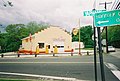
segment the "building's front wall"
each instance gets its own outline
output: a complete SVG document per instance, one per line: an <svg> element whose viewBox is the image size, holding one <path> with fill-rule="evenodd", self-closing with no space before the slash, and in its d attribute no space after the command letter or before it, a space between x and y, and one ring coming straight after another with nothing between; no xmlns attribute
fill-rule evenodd
<svg viewBox="0 0 120 81"><path fill-rule="evenodd" d="M31 40L31 43L29 40L26 44L25 39L22 41L22 46L25 48L23 49L30 50L32 49L32 51L36 51L36 47L40 44L37 43L44 43L44 48L43 48L39 50L45 51L46 49L46 45L50 45L49 53L52 51L54 51L53 45L54 46L56 45L61 48L58 48L58 52L64 52L66 50L71 50L72 48L72 39L71 35L70 35L62 29L61 29L57 27L50 27L48 28L43 30L43 31L36 33L35 33L34 37L35 35L34 39Z"/></svg>

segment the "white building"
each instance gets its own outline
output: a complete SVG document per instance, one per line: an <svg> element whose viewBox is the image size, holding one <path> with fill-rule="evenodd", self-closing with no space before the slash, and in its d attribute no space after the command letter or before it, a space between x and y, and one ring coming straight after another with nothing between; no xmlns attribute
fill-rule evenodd
<svg viewBox="0 0 120 81"><path fill-rule="evenodd" d="M58 53L66 52L70 52L72 49L72 38L70 34L64 30L59 27L53 26L51 26L49 27L46 29L45 29L40 32L35 33L35 34L22 39L22 49L19 51L25 53L33 52L31 53L36 53L37 49L38 46L39 48L39 53L46 53L47 50L47 53L55 52L54 51L55 46L57 46Z"/></svg>

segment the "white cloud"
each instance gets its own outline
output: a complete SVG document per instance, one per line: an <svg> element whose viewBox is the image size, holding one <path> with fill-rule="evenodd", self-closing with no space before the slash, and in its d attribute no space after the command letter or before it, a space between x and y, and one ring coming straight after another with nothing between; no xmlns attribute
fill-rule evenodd
<svg viewBox="0 0 120 81"><path fill-rule="evenodd" d="M0 17L1 21L0 23L4 24L17 23L27 23L31 21L35 21L40 22L40 21L47 22L51 24L60 26L64 27L68 29L72 29L72 28L77 26L79 18L80 18L80 24L81 26L85 25L92 24L92 17L84 17L83 15L83 11L90 10L92 10L93 6L94 0L11 0L14 6L13 7L9 7L9 6L5 8L6 7L0 6ZM97 4L103 0L96 0L96 2L97 6L100 4ZM105 7L101 6L101 8L100 7L95 7L98 9L103 9ZM0 5L2 5L2 0L0 1Z"/></svg>

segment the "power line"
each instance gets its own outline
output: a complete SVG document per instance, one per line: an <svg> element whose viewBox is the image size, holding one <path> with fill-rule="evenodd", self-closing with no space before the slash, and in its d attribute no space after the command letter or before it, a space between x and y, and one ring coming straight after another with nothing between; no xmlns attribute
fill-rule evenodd
<svg viewBox="0 0 120 81"><path fill-rule="evenodd" d="M5 8L7 5L5 1L3 0L2 1Z"/></svg>
<svg viewBox="0 0 120 81"><path fill-rule="evenodd" d="M9 1L5 2L4 0L0 0L3 2L3 6L5 7L10 6L12 7L13 6L12 2Z"/></svg>
<svg viewBox="0 0 120 81"><path fill-rule="evenodd" d="M120 7L120 0L115 0L111 8L112 9L119 9Z"/></svg>

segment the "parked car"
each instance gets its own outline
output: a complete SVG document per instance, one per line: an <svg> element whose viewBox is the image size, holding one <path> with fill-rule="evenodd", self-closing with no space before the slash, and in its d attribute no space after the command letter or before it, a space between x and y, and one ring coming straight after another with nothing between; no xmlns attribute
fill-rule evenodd
<svg viewBox="0 0 120 81"><path fill-rule="evenodd" d="M112 46L108 46L108 52L115 52L115 48Z"/></svg>

